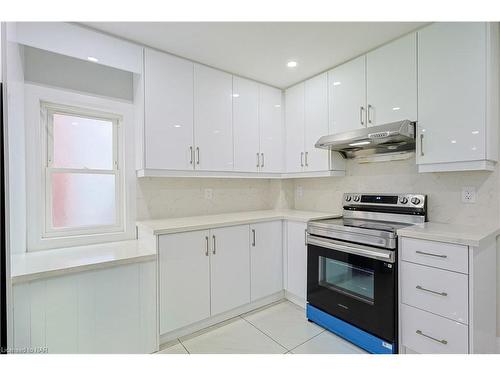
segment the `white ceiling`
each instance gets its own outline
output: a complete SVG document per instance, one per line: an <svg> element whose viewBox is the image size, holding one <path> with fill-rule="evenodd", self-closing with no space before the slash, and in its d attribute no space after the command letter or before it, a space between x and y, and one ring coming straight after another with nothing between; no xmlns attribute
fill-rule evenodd
<svg viewBox="0 0 500 375"><path fill-rule="evenodd" d="M224 70L231 73L254 79L280 88L284 88L330 68L424 25L426 23L408 22L280 22L246 22L242 23L228 22L91 22L84 25L118 36ZM292 70L285 65L290 60L298 61L298 66Z"/></svg>

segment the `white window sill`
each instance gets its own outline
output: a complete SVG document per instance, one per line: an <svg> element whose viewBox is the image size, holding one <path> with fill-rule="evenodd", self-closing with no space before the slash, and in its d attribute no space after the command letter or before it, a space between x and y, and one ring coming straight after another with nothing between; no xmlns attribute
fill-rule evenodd
<svg viewBox="0 0 500 375"><path fill-rule="evenodd" d="M156 260L156 249L147 248L143 248L143 244L136 240L129 240L127 241L111 242L91 245L32 252L12 255L11 262L11 276L12 284L22 283L40 279L91 270L126 264Z"/></svg>

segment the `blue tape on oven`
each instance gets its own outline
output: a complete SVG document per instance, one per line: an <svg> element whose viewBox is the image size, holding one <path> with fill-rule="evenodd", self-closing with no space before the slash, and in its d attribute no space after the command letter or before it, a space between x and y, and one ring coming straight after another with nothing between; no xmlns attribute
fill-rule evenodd
<svg viewBox="0 0 500 375"><path fill-rule="evenodd" d="M322 311L309 304L307 304L306 310L307 318L326 329L351 342L357 346L373 354L395 354L395 344L387 342L344 321Z"/></svg>

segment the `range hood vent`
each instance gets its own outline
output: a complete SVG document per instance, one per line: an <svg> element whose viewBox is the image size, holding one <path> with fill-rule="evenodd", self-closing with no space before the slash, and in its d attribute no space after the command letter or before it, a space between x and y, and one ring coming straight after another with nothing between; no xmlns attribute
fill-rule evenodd
<svg viewBox="0 0 500 375"><path fill-rule="evenodd" d="M416 123L409 120L400 121L377 126L369 127L347 132L323 136L317 142L315 147L338 152L345 158L349 159L374 155L394 153L411 152L415 150L415 139Z"/></svg>

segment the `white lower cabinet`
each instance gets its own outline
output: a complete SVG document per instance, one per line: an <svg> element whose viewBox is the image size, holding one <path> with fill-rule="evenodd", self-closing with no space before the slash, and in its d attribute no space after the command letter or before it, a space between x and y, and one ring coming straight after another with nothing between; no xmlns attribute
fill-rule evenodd
<svg viewBox="0 0 500 375"><path fill-rule="evenodd" d="M210 231L211 248L210 263L211 315L216 315L235 308L250 302L250 270L249 247L249 225L236 226L214 229Z"/></svg>
<svg viewBox="0 0 500 375"><path fill-rule="evenodd" d="M168 332L204 319L210 317L210 271L209 248L209 230L164 235L159 237L159 284L160 306L160 333Z"/></svg>
<svg viewBox="0 0 500 375"><path fill-rule="evenodd" d="M42 279L13 285L14 333L14 348L46 348L49 353L149 353L157 351L156 262L150 261Z"/></svg>
<svg viewBox="0 0 500 375"><path fill-rule="evenodd" d="M292 297L298 298L298 302L305 305L306 297L307 273L307 253L306 236L307 224L303 222L295 222L289 221L287 224L287 282L286 291L292 294Z"/></svg>
<svg viewBox="0 0 500 375"><path fill-rule="evenodd" d="M184 328L249 304L254 301L282 291L282 221L221 227L208 230L186 232L159 236L159 274L160 318L160 335L170 334L174 331Z"/></svg>
<svg viewBox="0 0 500 375"><path fill-rule="evenodd" d="M254 301L280 291L283 289L283 262L282 239L282 221L274 221L272 222L252 224L250 227L250 236L251 286L251 300Z"/></svg>

